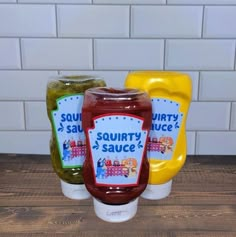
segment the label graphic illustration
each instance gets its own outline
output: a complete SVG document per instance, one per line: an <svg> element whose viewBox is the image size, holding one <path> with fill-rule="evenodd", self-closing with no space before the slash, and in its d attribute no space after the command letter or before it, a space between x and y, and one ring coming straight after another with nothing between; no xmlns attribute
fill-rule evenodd
<svg viewBox="0 0 236 237"><path fill-rule="evenodd" d="M94 121L94 128L88 129L88 134L90 142L90 148L92 156L94 170L94 174L96 178L96 184L107 185L118 185L116 186L127 185L131 186L137 184L138 180L148 133L147 131L142 129L143 119L132 115L124 114L106 114L108 115L97 117Z"/></svg>
<svg viewBox="0 0 236 237"><path fill-rule="evenodd" d="M81 112L83 101L83 95L74 95L62 97L57 100L57 106L58 110L52 111L52 119L56 135L57 135L57 143L62 163L62 168L72 168L79 167L83 165L85 159L86 147L85 140L85 136L84 132L82 128L82 116Z"/></svg>
<svg viewBox="0 0 236 237"><path fill-rule="evenodd" d="M153 109L152 118L152 125L149 136L148 140L147 151L148 157L152 159L165 160L169 160L172 158L172 154L175 148L176 142L181 125L183 116L183 113L179 113L179 103L166 99L156 98L152 98L152 111Z"/></svg>

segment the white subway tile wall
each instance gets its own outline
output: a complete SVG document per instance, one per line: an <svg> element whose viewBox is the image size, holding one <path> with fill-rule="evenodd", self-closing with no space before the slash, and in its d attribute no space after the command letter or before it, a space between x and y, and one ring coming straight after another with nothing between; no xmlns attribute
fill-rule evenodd
<svg viewBox="0 0 236 237"><path fill-rule="evenodd" d="M165 4L166 2L166 0L93 0L93 3L96 4Z"/></svg>
<svg viewBox="0 0 236 237"><path fill-rule="evenodd" d="M115 37L129 37L129 6L90 6L88 5L84 6L62 5L58 7L58 36L61 37Z"/></svg>
<svg viewBox="0 0 236 237"><path fill-rule="evenodd" d="M51 136L51 132L49 131L0 131L1 153L11 153L38 154L49 154L49 141Z"/></svg>
<svg viewBox="0 0 236 237"><path fill-rule="evenodd" d="M236 1L234 0L167 0L167 3L170 4L186 4L191 5L191 4L195 5L200 4L198 5L204 4L215 5L219 4L220 5L231 4L235 4L236 6Z"/></svg>
<svg viewBox="0 0 236 237"><path fill-rule="evenodd" d="M57 71L40 71L32 70L34 71L18 70L12 71L4 70L0 70L0 84L1 82L0 91L0 100L4 102L5 101L45 101L46 95L46 87L49 79L58 75Z"/></svg>
<svg viewBox="0 0 236 237"><path fill-rule="evenodd" d="M236 138L236 132L229 131L225 132L219 132L216 131L212 132L198 132L197 134L196 147L196 154L201 154L210 155L214 154L221 155L235 155L236 153L236 148L235 144Z"/></svg>
<svg viewBox="0 0 236 237"><path fill-rule="evenodd" d="M94 68L104 70L104 69L121 70L137 70L141 68L146 70L151 69L163 69L164 47L164 40L159 40L127 39L95 39L94 50Z"/></svg>
<svg viewBox="0 0 236 237"><path fill-rule="evenodd" d="M0 38L0 69L20 69L21 67L20 52L20 48L19 39L9 38Z"/></svg>
<svg viewBox="0 0 236 237"><path fill-rule="evenodd" d="M35 101L33 102L25 102L25 110L26 126L26 130L48 130L50 129L50 125L49 120L47 115L46 104L47 103L39 101Z"/></svg>
<svg viewBox="0 0 236 237"><path fill-rule="evenodd" d="M167 69L172 70L186 70L184 69L193 70L233 70L235 61L235 40L217 40L203 39L195 40L197 39L185 40L176 39L174 40L166 40L166 60L165 64Z"/></svg>
<svg viewBox="0 0 236 237"><path fill-rule="evenodd" d="M16 3L16 0L0 0L0 3Z"/></svg>
<svg viewBox="0 0 236 237"><path fill-rule="evenodd" d="M214 6L208 7L210 6L206 7L205 8L205 17L203 33L204 37L209 37L216 38L214 37L225 38L231 38L236 37L236 29L235 24L232 24L232 22L236 22L236 6Z"/></svg>
<svg viewBox="0 0 236 237"><path fill-rule="evenodd" d="M216 71L218 72L201 72L200 81L199 96L199 100L204 101L236 101L236 72L234 71L222 72Z"/></svg>
<svg viewBox="0 0 236 237"><path fill-rule="evenodd" d="M46 85L50 78L61 75L89 74L104 78L108 86L122 87L127 73L133 70L175 70L188 73L192 79L193 89L192 101L188 115L187 128L188 154L236 155L236 47L236 0L16 0L0 0L0 112L0 153L49 154L49 142L51 130L46 110Z"/></svg>
<svg viewBox="0 0 236 237"><path fill-rule="evenodd" d="M230 102L214 102L210 103L206 102L192 102L192 103L190 107L188 119L187 124L187 129L190 130L226 130L229 128L230 114L231 105Z"/></svg>
<svg viewBox="0 0 236 237"><path fill-rule="evenodd" d="M91 4L92 2L92 0L18 0L18 3L57 3L72 4L70 3L79 4Z"/></svg>
<svg viewBox="0 0 236 237"><path fill-rule="evenodd" d="M32 5L8 4L2 4L0 7L0 36L19 37L55 37L56 35L55 9L55 7L51 5L39 5L41 6Z"/></svg>
<svg viewBox="0 0 236 237"><path fill-rule="evenodd" d="M42 69L40 70L49 69L92 69L92 39L22 39L21 42L22 59L22 63L23 69Z"/></svg>
<svg viewBox="0 0 236 237"><path fill-rule="evenodd" d="M189 155L195 155L195 141L196 137L195 132L187 132L187 151Z"/></svg>
<svg viewBox="0 0 236 237"><path fill-rule="evenodd" d="M231 128L232 130L236 130L236 103L234 103L236 102L232 103L232 115L231 124Z"/></svg>
<svg viewBox="0 0 236 237"><path fill-rule="evenodd" d="M177 6L135 6L132 7L131 18L132 23L131 27L131 36L134 37L153 38L151 37L168 38L200 38L201 36L202 15L203 11L203 7L197 6L193 7L189 6L175 7Z"/></svg>
<svg viewBox="0 0 236 237"><path fill-rule="evenodd" d="M1 113L0 120L0 130L24 130L25 128L24 115L24 111L23 102L0 102L0 109Z"/></svg>

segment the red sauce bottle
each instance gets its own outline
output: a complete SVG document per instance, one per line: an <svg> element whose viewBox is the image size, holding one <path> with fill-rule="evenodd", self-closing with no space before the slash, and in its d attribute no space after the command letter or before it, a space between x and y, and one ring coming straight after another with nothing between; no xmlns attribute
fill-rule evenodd
<svg viewBox="0 0 236 237"><path fill-rule="evenodd" d="M152 109L150 100L147 94L135 89L117 89L104 87L88 89L85 93L84 101L82 109L82 125L86 135L87 150L87 154L83 168L83 176L86 187L93 197L95 211L98 217L106 221L113 222L122 222L130 219L136 214L137 208L138 198L145 189L147 185L149 173L149 165L146 153L146 145L148 134L151 124L151 119Z"/></svg>

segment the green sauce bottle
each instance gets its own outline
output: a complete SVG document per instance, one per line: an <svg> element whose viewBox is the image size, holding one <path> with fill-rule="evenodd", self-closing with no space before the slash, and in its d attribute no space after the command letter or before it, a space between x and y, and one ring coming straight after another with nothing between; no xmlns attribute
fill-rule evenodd
<svg viewBox="0 0 236 237"><path fill-rule="evenodd" d="M50 149L52 165L61 182L62 191L65 196L72 199L85 199L90 197L90 195L85 187L82 174L83 166L86 154L86 144L85 135L82 126L82 108L84 97L84 92L88 89L94 87L101 87L106 86L104 80L93 76L82 75L80 76L64 76L56 78L48 82L47 87L46 100L48 117L50 121L52 130L52 134L50 142Z"/></svg>

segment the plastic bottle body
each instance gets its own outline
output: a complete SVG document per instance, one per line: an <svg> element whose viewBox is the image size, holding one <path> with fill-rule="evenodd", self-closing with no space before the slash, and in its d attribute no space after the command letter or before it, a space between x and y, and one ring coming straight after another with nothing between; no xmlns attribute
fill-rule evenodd
<svg viewBox="0 0 236 237"><path fill-rule="evenodd" d="M84 91L89 88L106 85L104 81L91 76L66 76L52 79L47 86L47 96L46 94L47 111L48 117L50 121L52 132L50 143L50 149L52 165L55 172L61 180L61 185L63 193L70 198L79 199L81 198L77 197L77 193L87 192L84 186L75 186L78 185L83 185L82 169L86 151L86 144L84 132L82 128L82 117L81 112L84 96ZM84 197L85 199L88 195L86 193ZM84 199L82 194L81 199Z"/></svg>
<svg viewBox="0 0 236 237"><path fill-rule="evenodd" d="M150 166L149 184L142 196L151 199L160 199L169 195L171 189L171 185L173 177L176 176L185 163L187 151L186 130L186 123L187 115L191 99L191 95L192 91L191 86L191 80L188 75L174 72L145 71L147 72L134 72L129 74L126 79L125 86L128 87L134 87L147 92L152 100L152 125L149 136L148 151L148 155Z"/></svg>
<svg viewBox="0 0 236 237"><path fill-rule="evenodd" d="M137 208L137 199L145 189L147 185L149 173L149 165L146 154L146 147L147 137L151 124L151 104L149 98L146 93L141 92L134 90L107 88L94 88L86 91L84 103L82 111L83 125L86 135L88 145L87 150L87 156L84 164L83 173L85 184L88 190L94 198L95 210L98 216L105 220L109 220L112 222L118 222L131 218L136 211L132 214L123 210L129 207L123 206L131 203L135 206L131 209ZM108 205L106 213L101 214L101 211ZM118 212L121 216L125 212L124 217L116 219Z"/></svg>

